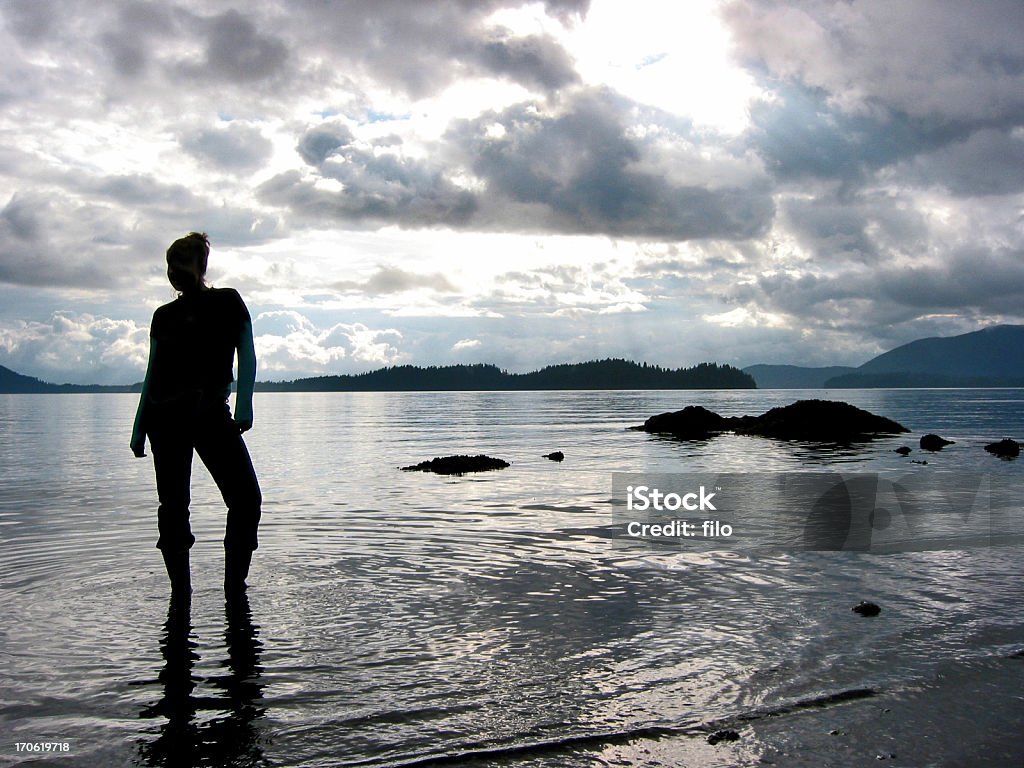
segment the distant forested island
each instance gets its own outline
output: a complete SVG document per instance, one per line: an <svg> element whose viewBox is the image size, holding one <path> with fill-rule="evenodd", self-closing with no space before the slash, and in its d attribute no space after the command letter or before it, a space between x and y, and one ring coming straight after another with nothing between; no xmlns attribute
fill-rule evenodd
<svg viewBox="0 0 1024 768"><path fill-rule="evenodd" d="M284 382L257 382L255 391L471 391L677 389L748 389L757 388L753 377L732 366L713 363L702 363L690 368L668 369L659 366L618 359L608 359L581 363L552 365L530 373L510 373L490 364L457 365L420 367L408 365L387 367L360 374L313 377Z"/></svg>
<svg viewBox="0 0 1024 768"><path fill-rule="evenodd" d="M607 359L582 363L553 365L530 373L510 373L490 364L435 366L423 367L408 365L387 367L360 374L322 376L275 382L257 381L257 392L407 391L589 390L662 389L732 389L757 388L753 377L734 367L712 363L702 363L690 368L671 369L619 359ZM0 365L0 393L49 393L140 392L142 383L115 386L95 385L53 384L20 374Z"/></svg>

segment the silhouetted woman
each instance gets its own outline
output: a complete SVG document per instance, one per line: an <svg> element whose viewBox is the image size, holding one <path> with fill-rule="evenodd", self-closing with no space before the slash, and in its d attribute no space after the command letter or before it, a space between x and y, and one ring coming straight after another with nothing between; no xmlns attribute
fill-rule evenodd
<svg viewBox="0 0 1024 768"><path fill-rule="evenodd" d="M195 540L189 524L190 480L193 450L199 455L215 481L228 508L225 539L225 589L244 589L253 551L257 548L257 533L262 501L259 485L241 433L253 426L252 398L256 365L250 314L236 290L212 288L204 282L210 246L206 234L194 232L173 242L166 252L168 281L180 293L177 299L156 309L151 323L149 360L130 445L136 457L144 456L145 438L148 434L153 454L158 496L159 543L174 592L190 593L189 551ZM238 355L238 378L234 419L228 405L235 351Z"/></svg>

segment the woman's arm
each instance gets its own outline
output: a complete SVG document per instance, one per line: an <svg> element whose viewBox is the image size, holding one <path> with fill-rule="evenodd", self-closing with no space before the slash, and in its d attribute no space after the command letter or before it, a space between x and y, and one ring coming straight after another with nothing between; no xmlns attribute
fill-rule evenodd
<svg viewBox="0 0 1024 768"><path fill-rule="evenodd" d="M130 446L136 457L145 457L145 440L144 415L149 391L151 374L156 352L156 340L151 337L148 362L134 424Z"/></svg>
<svg viewBox="0 0 1024 768"><path fill-rule="evenodd" d="M256 361L252 325L250 321L245 321L242 326L237 346L238 362L238 373L236 389L235 412L234 419L243 433L253 426L253 411L252 400L256 374Z"/></svg>

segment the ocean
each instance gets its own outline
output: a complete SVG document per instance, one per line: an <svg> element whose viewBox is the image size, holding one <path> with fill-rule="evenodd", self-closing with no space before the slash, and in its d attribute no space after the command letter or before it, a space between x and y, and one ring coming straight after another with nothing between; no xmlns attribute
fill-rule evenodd
<svg viewBox="0 0 1024 768"><path fill-rule="evenodd" d="M135 395L0 395L0 764L99 766L604 766L893 764L924 766L1024 764L1024 510L1017 489L1024 463L992 457L981 446L1004 437L1024 438L1024 389L959 390L259 393L255 400L255 427L246 437L264 494L263 520L246 599L226 602L221 585L224 511L217 489L197 458L193 473L193 594L190 607L172 606L156 539L156 497L151 458L135 459L128 448ZM951 488L964 482L999 489L999 513L986 519L928 506L895 546L816 547L763 535L652 543L627 536L622 505L613 503L613 476L633 476L774 478L791 473L913 481L916 488ZM658 413L698 404L725 415L753 414L811 396L843 400L909 426L912 432L852 447L811 445L732 435L686 443L627 429ZM458 477L399 470L438 455L480 453L508 460L508 469ZM807 516L770 499L758 508L732 510L731 527L762 532ZM919 451L916 440L931 431L956 442L937 453ZM863 599L879 604L882 613L867 619L850 610Z"/></svg>

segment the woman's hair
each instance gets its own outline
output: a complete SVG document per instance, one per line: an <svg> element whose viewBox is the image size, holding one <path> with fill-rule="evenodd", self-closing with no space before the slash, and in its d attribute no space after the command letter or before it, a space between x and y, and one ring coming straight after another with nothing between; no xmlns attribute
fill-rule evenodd
<svg viewBox="0 0 1024 768"><path fill-rule="evenodd" d="M209 240L206 233L196 232L191 233L174 241L167 250L166 257L168 268L168 277L175 288L182 291L198 288L205 283L204 278L207 268L210 246Z"/></svg>

